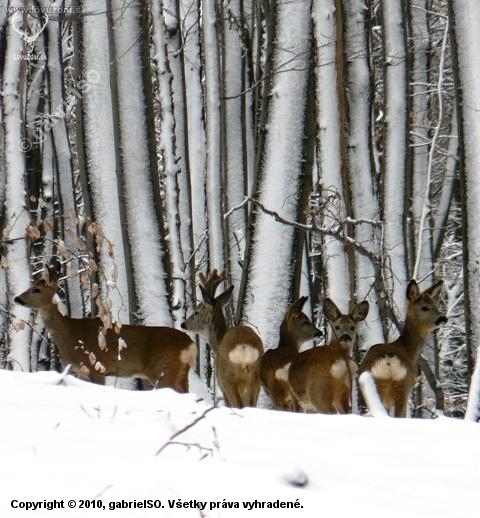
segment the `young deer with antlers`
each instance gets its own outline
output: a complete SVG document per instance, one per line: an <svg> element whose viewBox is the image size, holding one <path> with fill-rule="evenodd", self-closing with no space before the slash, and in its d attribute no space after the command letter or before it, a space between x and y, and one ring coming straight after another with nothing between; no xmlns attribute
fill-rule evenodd
<svg viewBox="0 0 480 518"><path fill-rule="evenodd" d="M430 332L447 322L447 317L438 309L438 299L442 286L441 281L421 293L415 280L411 280L407 286L406 295L408 302L406 319L399 338L393 342L384 344L378 344L371 347L364 358L360 366L360 388L364 393L362 378L363 373L370 373L375 383L380 400L388 413L397 417L406 417L408 398L414 383L414 367L427 338ZM368 401L367 394L363 393L364 397Z"/></svg>
<svg viewBox="0 0 480 518"><path fill-rule="evenodd" d="M260 372L261 381L275 408L283 410L298 411L300 408L296 397L288 381L290 366L298 354L299 347L305 342L322 335L321 331L317 329L302 309L308 297L301 297L289 307L281 324L278 348L268 350L264 355L261 361Z"/></svg>
<svg viewBox="0 0 480 518"><path fill-rule="evenodd" d="M304 410L330 414L335 413L343 414L351 412L351 394L353 379L358 368L352 359L352 355L357 333L358 324L366 318L369 310L368 302L364 301L356 305L349 314L343 314L331 299L325 298L323 305L324 313L331 326L332 335L328 345L307 350L298 355L291 365L289 376L289 382L298 399L300 405Z"/></svg>
<svg viewBox="0 0 480 518"><path fill-rule="evenodd" d="M219 273L214 269L207 277L200 275L200 288L203 297L203 301L189 318L182 324L183 328L200 334L208 340L215 354L215 369L219 385L222 390L227 406L237 408L242 408L246 406L256 406L260 390L259 371L260 359L263 353L263 345L259 336L249 326L239 326L228 328L224 312L224 307L228 302L233 290L232 285L219 295L215 296L216 289L226 278L226 272Z"/></svg>
<svg viewBox="0 0 480 518"><path fill-rule="evenodd" d="M57 303L58 279L59 269L47 267L44 278L35 282L32 287L16 297L14 302L39 311L52 340L56 346L63 363L72 365L72 370L82 377L99 384L104 384L106 375L125 377L137 377L145 379L152 385L159 388L168 387L183 393L188 391L188 375L190 368L195 365L197 356L197 347L187 334L170 327L153 327L133 325L123 325L118 332L112 329L105 329L100 318L90 318L75 319L64 316L60 313Z"/></svg>

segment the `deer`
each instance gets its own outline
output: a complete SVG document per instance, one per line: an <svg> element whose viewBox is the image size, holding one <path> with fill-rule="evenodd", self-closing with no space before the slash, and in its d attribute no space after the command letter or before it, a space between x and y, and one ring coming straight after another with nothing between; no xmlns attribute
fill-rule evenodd
<svg viewBox="0 0 480 518"><path fill-rule="evenodd" d="M155 388L171 388L181 393L188 393L188 376L190 368L196 366L197 346L186 333L170 327L129 325L123 325L117 330L105 327L100 318L71 318L62 314L59 310L58 285L59 271L58 266L46 267L43 278L33 283L31 287L13 299L16 303L38 311L53 342L57 348L61 361L65 364L70 364L72 371L82 378L97 384L105 385L105 376L110 375L121 377L138 377L146 380Z"/></svg>
<svg viewBox="0 0 480 518"><path fill-rule="evenodd" d="M323 300L323 309L325 317L329 321L331 330L331 338L327 345L310 349L299 354L292 363L289 373L289 382L303 410L327 414L344 414L351 413L351 395L353 381L357 371L357 366L352 357L357 335L357 326L367 317L369 309L368 301L357 303L348 314L343 314L329 297Z"/></svg>
<svg viewBox="0 0 480 518"><path fill-rule="evenodd" d="M182 328L199 334L207 339L215 355L215 370L217 379L224 396L225 404L229 407L235 408L256 407L260 390L259 370L260 360L263 354L263 344L261 339L255 331L249 327L244 325L229 328L225 317L224 308L230 299L233 289L233 285L216 296L217 287L227 278L225 270L220 275L215 268L208 276L200 274L200 290L204 299L182 325Z"/></svg>
<svg viewBox="0 0 480 518"><path fill-rule="evenodd" d="M440 310L438 306L438 300L443 284L441 280L421 293L416 281L412 279L408 284L406 292L407 304L407 309L405 322L398 338L392 342L374 345L369 349L360 365L359 371L360 377L360 387L364 397L368 402L368 396L365 392L363 378L368 372L373 379L380 399L388 415L396 417L406 417L409 396L415 380L414 367L428 336L431 332L447 322L447 318Z"/></svg>
<svg viewBox="0 0 480 518"><path fill-rule="evenodd" d="M292 363L298 355L300 346L306 342L322 335L321 331L316 327L302 309L308 297L303 296L290 305L281 324L278 346L265 352L260 364L260 376L262 384L274 407L279 410L298 411L301 410L296 397L289 383L289 371Z"/></svg>

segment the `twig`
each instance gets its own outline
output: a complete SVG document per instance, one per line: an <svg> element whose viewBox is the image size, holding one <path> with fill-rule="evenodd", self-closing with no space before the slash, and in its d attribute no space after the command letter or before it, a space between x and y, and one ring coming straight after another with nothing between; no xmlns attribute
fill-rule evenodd
<svg viewBox="0 0 480 518"><path fill-rule="evenodd" d="M184 427L173 434L171 436L168 440L160 449L156 451L155 456L158 456L165 448L171 444L173 444L173 440L187 431L193 427L199 422L205 418L208 413L217 408L215 405L206 409L201 415L196 418L191 422Z"/></svg>

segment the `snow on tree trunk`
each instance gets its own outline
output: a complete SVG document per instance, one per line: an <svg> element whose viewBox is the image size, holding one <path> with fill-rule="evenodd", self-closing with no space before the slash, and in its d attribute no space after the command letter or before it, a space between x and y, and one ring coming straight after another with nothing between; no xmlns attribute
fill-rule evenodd
<svg viewBox="0 0 480 518"><path fill-rule="evenodd" d="M402 3L397 0L383 0L382 5L384 40L384 109L385 113L384 140L385 146L382 169L383 191L384 250L387 257L386 274L393 299L393 308L399 318L403 318L406 306L404 293L407 281L405 238L406 187L405 183L407 135L407 85L404 16Z"/></svg>
<svg viewBox="0 0 480 518"><path fill-rule="evenodd" d="M298 221L302 207L300 207L302 178L303 139L307 88L308 64L310 53L310 10L307 2L295 3L281 2L277 8L276 42L273 67L276 72L273 78L263 165L259 178L257 198L266 208L277 212L289 220ZM243 303L242 321L254 325L268 348L276 346L280 324L291 298L295 268L293 262L302 258L294 258L296 232L293 228L274 221L272 217L255 208L251 243L247 254L248 272Z"/></svg>
<svg viewBox="0 0 480 518"><path fill-rule="evenodd" d="M190 207L185 207L185 194L188 200L189 192L187 176L186 145L182 144L183 128L182 123L177 124L176 120L177 116L182 122L184 109L182 96L174 93L179 87L180 80L175 80L171 68L170 58L175 59L172 55L166 54L169 48L167 35L177 30L178 19L172 16L165 6L162 13L159 3L153 3L152 8L153 34L158 86L160 102L160 151L162 159L163 169L162 174L164 193L165 218L167 227L167 237L166 241L169 251L172 285L172 300L174 323L178 326L185 320L185 284L186 280L183 240L188 238L188 229L190 225ZM189 255L190 247L188 242L185 252ZM180 204L180 195L181 191L184 204ZM178 76L180 72L176 63L175 68ZM187 233L181 232L181 228L187 228ZM169 20L169 26L165 26L165 19Z"/></svg>
<svg viewBox="0 0 480 518"><path fill-rule="evenodd" d="M127 5L121 0L112 0L113 29L115 50L118 96L121 160L127 231L132 259L134 280L140 316L146 324L170 325L172 321L170 313L166 285L166 277L163 265L163 252L160 236L160 225L154 205L152 179L150 172L148 141L146 122L146 108L142 92L144 91L141 66L142 62L139 43L141 39L139 2L133 1Z"/></svg>
<svg viewBox="0 0 480 518"><path fill-rule="evenodd" d="M189 147L191 200L193 242L195 265L197 269L206 270L208 266L207 227L205 190L206 178L206 137L203 104L202 78L203 74L201 59L199 19L200 21L199 0L180 0L180 15L183 25L186 29L183 35L183 58L185 81L185 101L188 123L188 143Z"/></svg>
<svg viewBox="0 0 480 518"><path fill-rule="evenodd" d="M210 269L217 268L223 271L225 264L224 253L223 208L223 180L221 138L222 130L220 108L220 64L216 9L215 2L208 0L204 0L202 4L203 14L203 30L206 97L205 101L206 109L206 125L207 147L206 170L206 186L208 229L208 237Z"/></svg>
<svg viewBox="0 0 480 518"><path fill-rule="evenodd" d="M246 194L247 178L246 151L243 143L249 128L244 125L243 111L244 89L243 73L244 69L242 34L242 22L239 1L234 1L224 1L223 22L224 55L223 64L223 88L225 99L224 103L225 145L225 175L226 209L228 211L242 202ZM228 249L227 260L230 279L234 287L234 300L237 300L242 274L242 267L244 255L246 227L246 207L231 213L226 222L226 226Z"/></svg>
<svg viewBox="0 0 480 518"><path fill-rule="evenodd" d="M26 175L25 156L20 147L23 136L22 120L23 114L23 85L25 70L25 61L15 58L23 53L24 43L19 33L14 30L11 22L6 29L6 40L5 59L3 71L3 97L2 108L5 151L5 217L3 223L3 239L11 239L6 248L6 258L7 262L6 279L8 293L12 296L24 291L30 284L29 249L25 230L31 222L26 206ZM25 326L22 330L19 326L22 320L26 322L30 321L30 309L16 304L10 299L9 304L16 317L9 330L9 351L7 361L13 370L30 371L30 329ZM9 7L21 8L24 3L20 0L11 0Z"/></svg>
<svg viewBox="0 0 480 518"><path fill-rule="evenodd" d="M103 246L99 254L100 261L105 277L100 276L102 291L112 302L112 316L124 323L130 323L130 306L127 274L126 253L120 204L119 185L117 174L119 157L116 156L116 135L114 129L114 118L112 107L110 63L108 19L106 13L106 0L85 0L83 4L85 9L94 14L82 17L82 77L89 83L82 93L84 153L86 157L86 172L95 221L100 225L105 236L113 245L113 256L109 253L108 246ZM108 285L108 281L113 281L115 271L117 275L113 290ZM98 53L99 45L104 51Z"/></svg>
<svg viewBox="0 0 480 518"><path fill-rule="evenodd" d="M366 27L368 11L363 0L344 0L345 42L345 52L348 57L346 65L346 87L347 101L349 106L347 124L348 177L351 193L353 218L374 221L379 221L379 201L374 182L373 165L370 158L371 116L371 96L372 84L368 59L368 41ZM367 348L371 345L383 341L383 330L375 291L372 287L378 273L370 258L355 252L355 292L357 300L362 300L368 295L370 309L364 326L359 328L359 344ZM362 223L354 225L354 236L356 241L368 247L370 251L379 256L379 244L377 234L371 224Z"/></svg>
<svg viewBox="0 0 480 518"><path fill-rule="evenodd" d="M432 260L432 230L430 220L430 183L431 179L427 173L431 167L429 160L429 128L430 124L428 108L429 98L427 86L429 80L428 71L428 62L429 38L426 0L409 4L411 63L410 79L411 85L411 114L410 141L412 158L411 231L410 235L413 242L413 259L414 263L413 278L421 279L431 274L433 269ZM430 153L434 150L434 142L431 142Z"/></svg>
<svg viewBox="0 0 480 518"><path fill-rule="evenodd" d="M478 216L480 212L480 150L479 146L480 138L480 68L479 64L480 48L480 3L475 0L456 0L453 4L455 19L455 29L459 66L459 76L461 91L461 103L463 126L463 148L464 158L463 185L462 190L464 194L464 253L466 300L467 343L470 353L469 361L472 365L471 352L480 347L480 320L478 316L478 302L480 298L480 229L478 225Z"/></svg>
<svg viewBox="0 0 480 518"><path fill-rule="evenodd" d="M320 190L322 205L326 203L326 210L321 214L323 227L336 227L340 221L346 218L345 196L346 192L342 177L343 159L341 145L343 134L340 130L340 104L338 91L336 34L337 28L337 15L335 7L335 0L315 0L312 11L317 49L316 78L317 76L316 89L318 108L318 166L320 170ZM324 240L324 262L328 295L346 312L350 302L350 290L348 260L344 244L334 237L326 236Z"/></svg>
<svg viewBox="0 0 480 518"><path fill-rule="evenodd" d="M59 238L65 243L65 247L60 247L59 251L63 249L63 260L74 261L74 255L77 250L78 222L75 200L74 172L69 139L67 131L66 118L67 104L64 93L64 77L61 28L59 21L49 20L45 29L47 34L48 46L48 59L47 63L48 75L48 90L49 94L47 102L49 113L52 118L50 124L45 124L43 130L47 131L51 126L52 145L58 190L56 194L59 210L59 223L60 233ZM83 299L79 279L75 277L66 279L66 295L69 312L72 317L84 317ZM47 13L52 4L51 0L40 0L39 4ZM76 265L73 269L75 272L79 265ZM81 95L81 89L77 94Z"/></svg>

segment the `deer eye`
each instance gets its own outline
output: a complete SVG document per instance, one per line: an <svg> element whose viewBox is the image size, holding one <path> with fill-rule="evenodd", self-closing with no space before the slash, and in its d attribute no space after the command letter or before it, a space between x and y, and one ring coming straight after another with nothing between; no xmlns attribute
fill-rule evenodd
<svg viewBox="0 0 480 518"><path fill-rule="evenodd" d="M420 309L425 312L429 310L428 306L424 306Z"/></svg>
<svg viewBox="0 0 480 518"><path fill-rule="evenodd" d="M335 326L335 330L338 330L336 331L340 330L340 326L336 325L338 326Z"/></svg>
<svg viewBox="0 0 480 518"><path fill-rule="evenodd" d="M35 293L39 293L41 292L40 288L36 287L38 288L33 288L32 292Z"/></svg>
<svg viewBox="0 0 480 518"><path fill-rule="evenodd" d="M350 327L350 331L353 331L351 332L355 331L355 327L351 326L353 327Z"/></svg>

